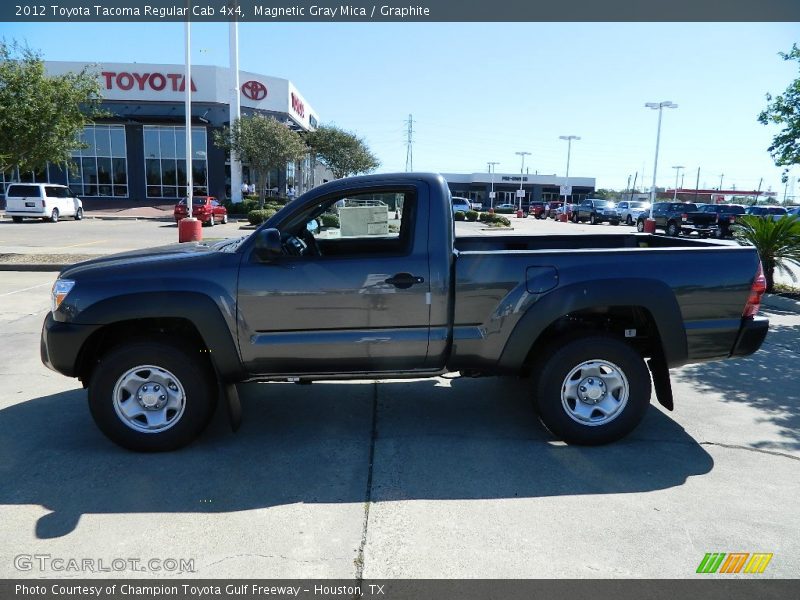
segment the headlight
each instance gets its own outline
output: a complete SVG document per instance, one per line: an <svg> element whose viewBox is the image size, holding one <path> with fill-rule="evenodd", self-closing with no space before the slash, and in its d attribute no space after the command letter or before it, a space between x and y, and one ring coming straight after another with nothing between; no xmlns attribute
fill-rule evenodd
<svg viewBox="0 0 800 600"><path fill-rule="evenodd" d="M54 284L51 292L52 300L52 311L55 312L71 290L75 286L75 281L64 279L57 279Z"/></svg>

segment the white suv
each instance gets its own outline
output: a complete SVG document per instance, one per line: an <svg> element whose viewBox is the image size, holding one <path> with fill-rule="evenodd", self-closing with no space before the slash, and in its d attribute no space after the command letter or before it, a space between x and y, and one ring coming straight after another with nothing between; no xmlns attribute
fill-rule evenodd
<svg viewBox="0 0 800 600"><path fill-rule="evenodd" d="M469 200L465 198L459 197L452 197L452 208L454 213L459 211L464 212L471 210L471 206Z"/></svg>
<svg viewBox="0 0 800 600"><path fill-rule="evenodd" d="M15 183L9 185L6 191L6 204L5 215L11 217L15 223L19 223L25 218L35 218L49 220L56 223L63 216L70 216L79 221L83 218L82 201L67 186L56 184L24 183Z"/></svg>

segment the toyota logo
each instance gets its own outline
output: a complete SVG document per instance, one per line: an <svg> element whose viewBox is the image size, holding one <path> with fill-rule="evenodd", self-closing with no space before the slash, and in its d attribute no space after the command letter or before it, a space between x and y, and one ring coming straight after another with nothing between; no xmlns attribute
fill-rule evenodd
<svg viewBox="0 0 800 600"><path fill-rule="evenodd" d="M260 82L253 80L251 80L244 83L241 87L241 91L247 98L255 101L259 101L263 99L267 96L267 89L265 85Z"/></svg>

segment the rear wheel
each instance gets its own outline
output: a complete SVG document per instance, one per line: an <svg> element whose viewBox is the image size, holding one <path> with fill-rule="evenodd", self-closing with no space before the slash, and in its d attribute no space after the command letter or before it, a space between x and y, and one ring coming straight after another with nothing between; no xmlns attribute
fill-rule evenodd
<svg viewBox="0 0 800 600"><path fill-rule="evenodd" d="M617 441L629 433L639 424L649 405L651 389L649 372L641 356L632 348L617 338L598 334L574 339L548 353L536 380L534 403L541 421L557 437L569 443L584 445L596 445Z"/></svg>
<svg viewBox="0 0 800 600"><path fill-rule="evenodd" d="M680 235L680 229L677 223L671 220L667 225L666 230L667 235L672 237L676 237Z"/></svg>
<svg viewBox="0 0 800 600"><path fill-rule="evenodd" d="M82 208L78 208L73 218L77 221L82 220L84 215L83 213L83 209Z"/></svg>
<svg viewBox="0 0 800 600"><path fill-rule="evenodd" d="M57 223L59 219L59 212L57 208L54 208L49 219L51 223Z"/></svg>
<svg viewBox="0 0 800 600"><path fill-rule="evenodd" d="M150 341L139 341L118 346L102 357L90 380L88 396L91 414L99 428L111 441L130 450L147 452L175 450L193 441L206 427L213 413L217 400L216 387L210 366L197 358L197 352L173 343Z"/></svg>

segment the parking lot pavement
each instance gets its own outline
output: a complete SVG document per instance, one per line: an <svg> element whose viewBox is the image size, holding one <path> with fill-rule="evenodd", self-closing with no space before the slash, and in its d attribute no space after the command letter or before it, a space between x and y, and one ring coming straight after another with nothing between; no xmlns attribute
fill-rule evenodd
<svg viewBox="0 0 800 600"><path fill-rule="evenodd" d="M537 422L528 402L526 379L440 379L380 383L250 384L240 386L244 410L243 429L232 435L222 410L198 442L174 454L140 455L121 450L106 440L92 423L79 382L48 371L39 361L38 342L53 273L3 273L0 283L4 309L0 317L0 536L0 577L56 577L65 573L15 570L14 556L40 553L62 558L195 559L194 577L425 577L692 577L705 552L771 552L775 555L763 577L797 577L800 552L800 514L794 509L800 472L800 396L795 389L800 307L769 308L774 326L762 351L746 359L688 366L673 372L677 409L670 413L653 404L641 426L623 442L599 448L569 447L552 440ZM92 577L153 576L153 572L87 573Z"/></svg>

